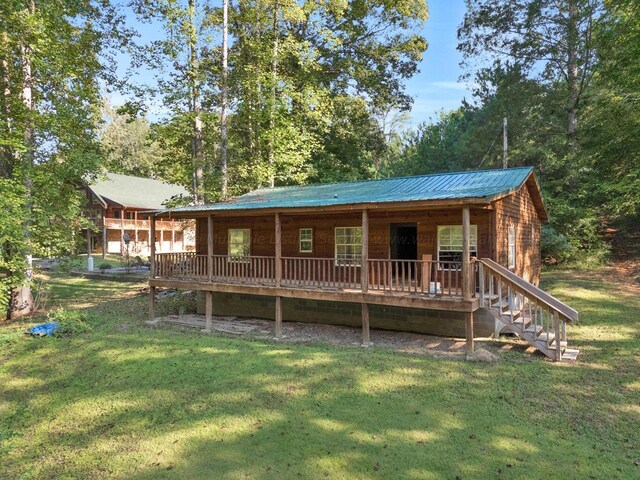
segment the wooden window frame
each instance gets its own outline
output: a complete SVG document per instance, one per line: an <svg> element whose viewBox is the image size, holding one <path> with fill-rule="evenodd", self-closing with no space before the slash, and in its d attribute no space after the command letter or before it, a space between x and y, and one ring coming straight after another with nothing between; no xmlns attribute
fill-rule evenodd
<svg viewBox="0 0 640 480"><path fill-rule="evenodd" d="M313 227L305 227L303 228L299 228L299 253L313 253L314 241L314 231ZM310 238L306 238L303 240L302 236L304 230L310 232ZM310 249L303 249L303 241L310 242Z"/></svg>
<svg viewBox="0 0 640 480"><path fill-rule="evenodd" d="M251 228L228 228L227 245L227 262L241 262L245 263L250 261L251 252L252 234ZM231 238L231 231L239 231L248 232L248 255L244 256L231 256L231 246L232 245Z"/></svg>
<svg viewBox="0 0 640 480"><path fill-rule="evenodd" d="M460 246L460 250L446 250L449 252L460 252L461 258L458 268L450 269L452 268L444 268L439 262L456 262L456 260L441 260L440 256L441 252L441 230L445 228L449 228L453 227L460 228L462 233L462 225L437 225L437 247L436 256L438 263L438 269L447 271L450 270L461 270L462 266L462 254L463 246L461 242ZM472 224L470 227L470 256L473 258L477 258L477 224ZM473 241L475 236L475 246Z"/></svg>
<svg viewBox="0 0 640 480"><path fill-rule="evenodd" d="M515 269L517 262L517 231L516 226L512 224L508 226L507 237L507 269ZM513 235L513 243L511 238Z"/></svg>
<svg viewBox="0 0 640 480"><path fill-rule="evenodd" d="M362 264L362 235L363 231L362 226L342 226L334 228L334 257L336 266L351 266L360 267ZM350 243L338 243L338 230L354 229L360 231L359 240L358 242ZM357 247L360 249L360 256L354 256L350 258L339 258L338 253L339 245Z"/></svg>

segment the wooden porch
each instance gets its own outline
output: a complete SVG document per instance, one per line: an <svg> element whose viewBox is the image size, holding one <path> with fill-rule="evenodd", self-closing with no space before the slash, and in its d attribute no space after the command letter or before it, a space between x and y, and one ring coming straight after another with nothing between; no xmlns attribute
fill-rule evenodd
<svg viewBox="0 0 640 480"><path fill-rule="evenodd" d="M462 217L464 243L461 261L438 261L425 254L421 260L401 260L369 257L369 210L362 210L362 255L356 259L343 260L323 257L295 257L282 255L282 230L280 213L274 213L274 256L250 256L214 255L213 215L207 216L207 254L183 253L152 254L150 286L150 316L155 318L155 287L185 288L206 291L206 319L209 326L212 315L212 292L223 292L271 296L275 298L275 337L280 338L282 329L281 298L290 298L359 303L362 307L363 346L369 346L369 304L459 312L465 312L468 349L473 351L473 312L478 309L479 301L476 291L476 271L470 257L470 206L463 206ZM150 230L155 236L155 220L152 216Z"/></svg>

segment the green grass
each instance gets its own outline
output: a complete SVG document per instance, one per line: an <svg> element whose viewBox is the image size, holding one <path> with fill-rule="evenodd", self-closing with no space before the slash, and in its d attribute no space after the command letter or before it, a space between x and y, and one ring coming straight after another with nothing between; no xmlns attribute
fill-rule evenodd
<svg viewBox="0 0 640 480"><path fill-rule="evenodd" d="M212 336L169 329L151 330L142 326L147 310L146 298L125 284L61 278L52 279L52 301L68 305L94 288L97 293L74 306L90 310L93 330L70 338L30 339L15 334L22 326L0 326L0 478L116 478L139 479L174 478L274 479L433 478L490 478L627 479L640 477L640 433L639 296L630 290L590 275L558 270L545 275L545 286L581 312L581 325L568 330L571 343L582 351L578 365L553 364L508 341L500 351L501 363L485 364L411 356L378 349L335 348L323 345L304 346Z"/></svg>

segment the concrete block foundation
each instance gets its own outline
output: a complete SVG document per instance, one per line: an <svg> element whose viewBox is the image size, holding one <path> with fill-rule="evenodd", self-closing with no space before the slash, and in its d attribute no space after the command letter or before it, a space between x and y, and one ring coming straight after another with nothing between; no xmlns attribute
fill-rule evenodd
<svg viewBox="0 0 640 480"><path fill-rule="evenodd" d="M377 305L369 305L370 327L374 329L392 330L453 337L465 337L465 322L464 313ZM289 321L361 327L361 307L358 303L335 302L289 298L282 298L283 321ZM275 297L232 293L213 292L213 315L246 317L275 320ZM496 320L484 310L478 310L474 315L474 333L476 337L487 337L494 334ZM205 311L205 292L197 291L197 312L202 315Z"/></svg>

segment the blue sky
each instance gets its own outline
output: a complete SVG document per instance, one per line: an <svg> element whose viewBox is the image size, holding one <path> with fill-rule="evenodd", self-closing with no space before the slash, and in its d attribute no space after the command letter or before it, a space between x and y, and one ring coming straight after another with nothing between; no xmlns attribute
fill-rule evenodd
<svg viewBox="0 0 640 480"><path fill-rule="evenodd" d="M428 42L429 46L419 67L420 72L407 82L407 93L415 99L410 115L410 123L414 126L435 116L442 110L446 111L457 108L463 98L471 99L469 86L458 82L458 78L463 72L459 65L461 56L456 49L457 43L456 31L465 13L464 0L428 0L429 17L422 32ZM139 40L146 41L156 39L163 34L162 30L148 24L142 24L130 18L130 26L136 28L141 36ZM154 120L161 115L162 108L158 105L150 105L149 116ZM116 93L109 94L112 104L119 105L123 103L123 97ZM124 69L129 57L122 54L119 58L119 65ZM141 71L139 76L141 80L148 81L150 73Z"/></svg>
<svg viewBox="0 0 640 480"><path fill-rule="evenodd" d="M458 63L463 59L456 49L457 43L457 29L463 18L465 10L464 0L428 0L429 16L422 33L427 39L429 46L420 65L420 72L407 82L407 91L414 99L414 103L411 113L411 120L414 125L436 115L442 108L446 111L459 107L463 98L471 99L471 92L467 85L458 82L458 78L463 72Z"/></svg>

